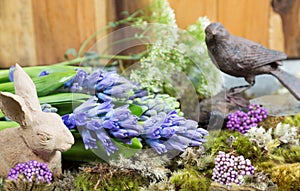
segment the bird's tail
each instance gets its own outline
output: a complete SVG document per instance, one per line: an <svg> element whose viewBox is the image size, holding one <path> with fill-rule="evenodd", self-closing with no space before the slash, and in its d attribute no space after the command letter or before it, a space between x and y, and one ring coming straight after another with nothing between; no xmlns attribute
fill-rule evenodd
<svg viewBox="0 0 300 191"><path fill-rule="evenodd" d="M281 84L287 88L294 97L298 100L300 100L300 79L284 71L279 68L271 72L271 74L277 78L281 83Z"/></svg>

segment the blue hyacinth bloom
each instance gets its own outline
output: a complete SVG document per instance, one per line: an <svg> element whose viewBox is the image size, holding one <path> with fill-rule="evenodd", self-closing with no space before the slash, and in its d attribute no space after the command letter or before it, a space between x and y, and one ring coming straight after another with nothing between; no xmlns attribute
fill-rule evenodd
<svg viewBox="0 0 300 191"><path fill-rule="evenodd" d="M62 120L67 127L69 130L70 128L70 130L75 128L76 126L75 118L74 118L73 114L67 114L62 116Z"/></svg>
<svg viewBox="0 0 300 191"><path fill-rule="evenodd" d="M83 70L78 70L76 76L65 84L65 87L69 88L71 92L84 93L98 96L99 100L108 101L108 97L119 98L123 98L127 99L134 94L133 90L137 87L131 82L125 78L121 76L115 72L108 72L100 69L89 74Z"/></svg>
<svg viewBox="0 0 300 191"><path fill-rule="evenodd" d="M93 96L85 102L76 108L72 114L68 114L63 116L62 118L66 126L70 129L77 128L81 133L84 144L86 149L94 149L98 148L97 142L101 142L108 154L115 152L118 148L114 145L110 137L113 137L127 144L131 144L131 139L140 135L142 128L139 124L136 116L132 115L127 105L114 109L112 108L114 107L110 100L105 102L99 103L97 97Z"/></svg>
<svg viewBox="0 0 300 191"><path fill-rule="evenodd" d="M9 69L9 79L12 83L14 80L14 76L15 66L11 66Z"/></svg>
<svg viewBox="0 0 300 191"><path fill-rule="evenodd" d="M139 136L142 130L142 127L138 124L137 117L131 114L130 110L129 110L127 105L126 105L113 110L112 110L105 115L103 124L103 128L105 128L109 133L111 135L119 140L130 144L131 143L130 139Z"/></svg>
<svg viewBox="0 0 300 191"><path fill-rule="evenodd" d="M198 146L207 141L204 137L209 133L204 129L198 127L198 123L192 120L188 120L183 117L179 116L175 110L167 114L163 112L159 113L157 116L153 116L146 120L143 127L144 129L141 135L145 140L146 143L151 147L159 154L165 153L172 150L183 151L189 146Z"/></svg>
<svg viewBox="0 0 300 191"><path fill-rule="evenodd" d="M39 75L39 77L46 76L50 74L50 73L45 70L43 70Z"/></svg>

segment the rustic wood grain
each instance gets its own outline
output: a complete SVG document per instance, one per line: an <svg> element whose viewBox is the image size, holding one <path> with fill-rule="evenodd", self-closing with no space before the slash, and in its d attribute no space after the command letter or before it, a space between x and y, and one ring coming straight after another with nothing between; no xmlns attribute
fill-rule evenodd
<svg viewBox="0 0 300 191"><path fill-rule="evenodd" d="M299 58L300 56L300 4L300 0L273 0L272 3L275 12L277 12L281 17L282 21L282 25L284 36L284 48L285 52L290 56L288 57L295 57Z"/></svg>
<svg viewBox="0 0 300 191"><path fill-rule="evenodd" d="M210 20L215 21L217 20L217 14L218 16L217 7L218 0L187 0L189 1L183 0L169 0L170 5L174 10L177 23L179 27L184 29L189 25L195 23L195 22L199 17L203 16L207 16Z"/></svg>
<svg viewBox="0 0 300 191"><path fill-rule="evenodd" d="M69 48L73 48L78 49L82 42L93 33L108 23L121 18L121 11L127 11L132 12L140 8L147 6L152 0L48 0L0 0L0 68L8 67L16 62L24 66L51 64L64 60L64 53ZM218 21L223 23L226 28L232 33L260 43L267 47L285 51L291 57L300 57L300 0L272 0L277 2L277 9L280 14L272 13L271 0L169 0L171 6L174 10L179 28L185 28L196 21L199 16L206 16L212 21ZM108 34L104 32L97 37L98 40ZM283 4L288 2L289 6ZM93 45L94 41L89 45Z"/></svg>
<svg viewBox="0 0 300 191"><path fill-rule="evenodd" d="M32 14L32 10L31 1L23 0L1 0L0 3L0 68L5 68L9 67L17 62L23 66L35 65L36 63L35 41L33 21Z"/></svg>
<svg viewBox="0 0 300 191"><path fill-rule="evenodd" d="M73 48L78 49L82 42L96 30L95 23L95 7L94 0L87 0L83 1L77 0L54 0L48 1L32 0L34 20L34 24L36 44L37 61L39 65L51 64L64 60L64 54L68 48Z"/></svg>
<svg viewBox="0 0 300 191"><path fill-rule="evenodd" d="M269 0L219 0L218 3L218 21L222 23L232 34L246 38L262 44L267 47L269 47L268 41L269 37L269 14L271 9Z"/></svg>
<svg viewBox="0 0 300 191"><path fill-rule="evenodd" d="M282 21L280 17L281 16L277 14L273 11L271 11L270 15L270 19L269 36L269 48L274 49L285 52L284 45L284 37L282 27Z"/></svg>

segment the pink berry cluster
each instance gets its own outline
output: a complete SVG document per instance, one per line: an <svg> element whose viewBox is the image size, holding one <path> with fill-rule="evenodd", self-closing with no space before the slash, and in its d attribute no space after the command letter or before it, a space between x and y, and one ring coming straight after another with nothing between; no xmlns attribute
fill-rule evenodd
<svg viewBox="0 0 300 191"><path fill-rule="evenodd" d="M33 181L33 178L36 178L36 181L39 182L43 182L50 183L52 180L52 173L50 169L48 168L47 164L33 160L31 161L22 163L18 163L14 168L11 168L7 178L13 180L17 181L19 176L19 174L21 174L25 176L29 182Z"/></svg>
<svg viewBox="0 0 300 191"><path fill-rule="evenodd" d="M251 164L251 162L249 159L245 159L244 156L236 156L229 154L224 153L226 152L219 151L218 155L215 159L215 166L213 170L213 174L212 179L218 183L230 186L232 182L233 183L240 185L242 184L243 178L244 176L249 175L253 175L254 173L254 168Z"/></svg>
<svg viewBox="0 0 300 191"><path fill-rule="evenodd" d="M247 113L242 111L236 111L235 113L231 113L228 117L228 120L226 126L227 128L232 130L236 130L244 134L252 127L256 127L260 121L261 123L262 121L262 120L267 118L267 113L266 109L257 104L252 104L248 106L248 111Z"/></svg>

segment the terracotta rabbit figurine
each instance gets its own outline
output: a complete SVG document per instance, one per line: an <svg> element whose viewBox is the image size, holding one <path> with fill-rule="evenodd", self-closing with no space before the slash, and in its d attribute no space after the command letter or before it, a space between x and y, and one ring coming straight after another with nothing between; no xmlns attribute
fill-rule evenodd
<svg viewBox="0 0 300 191"><path fill-rule="evenodd" d="M20 127L16 128L10 128L0 131L0 176L5 177L8 175L10 168L14 167L17 163L34 160L48 164L48 166L56 177L61 174L61 152L69 150L74 142L74 138L62 121L60 116L55 113L47 113L42 111L38 98L35 85L31 79L17 63L14 74L14 81L15 95L7 92L0 92L0 108L6 116L20 124Z"/></svg>

